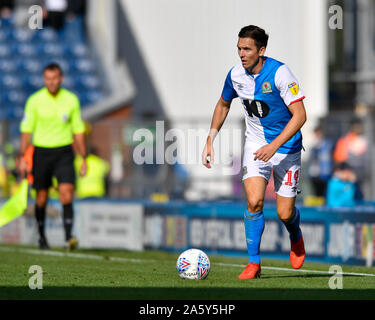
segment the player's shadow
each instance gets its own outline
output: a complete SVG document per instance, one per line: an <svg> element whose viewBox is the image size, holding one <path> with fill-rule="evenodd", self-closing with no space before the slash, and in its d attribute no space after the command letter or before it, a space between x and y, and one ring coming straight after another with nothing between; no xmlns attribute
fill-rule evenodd
<svg viewBox="0 0 375 320"><path fill-rule="evenodd" d="M261 278L264 279L284 278L294 278L292 279L301 278L330 278L335 275L333 274L321 274L315 273L317 274L287 274L289 275L282 274L278 274L268 275L262 274ZM358 275L354 275L346 274L342 276L345 278L348 277L359 277Z"/></svg>

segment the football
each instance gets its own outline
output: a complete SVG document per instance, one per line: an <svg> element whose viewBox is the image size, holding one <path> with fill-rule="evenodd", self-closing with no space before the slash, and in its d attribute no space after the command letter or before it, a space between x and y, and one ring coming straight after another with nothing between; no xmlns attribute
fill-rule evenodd
<svg viewBox="0 0 375 320"><path fill-rule="evenodd" d="M177 271L180 277L184 279L188 279L199 280L205 279L208 275L210 270L210 261L207 255L201 250L192 248L185 251L181 254L177 260L177 266L176 264Z"/></svg>

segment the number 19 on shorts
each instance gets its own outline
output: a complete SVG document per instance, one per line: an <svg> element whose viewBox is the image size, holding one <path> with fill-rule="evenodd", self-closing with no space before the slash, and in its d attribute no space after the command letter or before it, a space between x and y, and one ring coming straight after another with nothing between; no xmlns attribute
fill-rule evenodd
<svg viewBox="0 0 375 320"><path fill-rule="evenodd" d="M286 180L285 185L289 186L293 186L293 183L292 178L294 178L294 185L297 185L298 183L299 174L299 170L296 170L293 175L293 171L292 170L288 170L286 171L287 177L287 182Z"/></svg>

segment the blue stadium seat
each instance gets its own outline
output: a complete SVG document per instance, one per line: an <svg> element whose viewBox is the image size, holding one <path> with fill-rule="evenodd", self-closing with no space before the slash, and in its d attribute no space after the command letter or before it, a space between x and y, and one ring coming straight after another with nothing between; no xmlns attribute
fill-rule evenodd
<svg viewBox="0 0 375 320"><path fill-rule="evenodd" d="M98 77L94 75L83 75L77 77L77 85L78 85L80 90L99 90L101 85L100 81Z"/></svg>
<svg viewBox="0 0 375 320"><path fill-rule="evenodd" d="M61 33L62 37L65 41L67 43L77 42L84 43L84 24L83 17L77 16L72 20L67 19L65 22L65 26Z"/></svg>
<svg viewBox="0 0 375 320"><path fill-rule="evenodd" d="M80 101L83 106L95 103L103 99L103 94L100 92L96 91L92 90L94 91L88 91L80 92L79 95Z"/></svg>
<svg viewBox="0 0 375 320"><path fill-rule="evenodd" d="M63 87L64 87L69 90L76 88L76 84L77 84L76 78L71 76L68 74L67 73L64 77Z"/></svg>
<svg viewBox="0 0 375 320"><path fill-rule="evenodd" d="M15 105L7 105L4 109L4 114L6 117L6 118L14 120L20 120L23 116L24 110L24 106L19 104Z"/></svg>
<svg viewBox="0 0 375 320"><path fill-rule="evenodd" d="M76 19L67 21L66 26L62 32L58 32L49 27L39 30L20 29L16 27L10 18L6 25L2 24L0 30L0 117L19 120L22 116L25 102L28 97L44 86L42 71L47 64L54 62L60 64L65 76L65 80L62 86L74 92L79 96L82 107L96 102L104 97L100 79L96 73L96 66L85 43L84 28L84 21L81 16Z"/></svg>
<svg viewBox="0 0 375 320"><path fill-rule="evenodd" d="M1 73L0 76L0 83L1 91L9 91L9 90L22 88L22 80L18 76L7 73Z"/></svg>
<svg viewBox="0 0 375 320"><path fill-rule="evenodd" d="M30 91L34 91L38 90L44 86L44 82L42 74L33 74L32 73L25 75L23 78L23 87L30 92Z"/></svg>
<svg viewBox="0 0 375 320"><path fill-rule="evenodd" d="M80 59L72 60L70 64L72 71L79 73L86 72L92 72L95 70L95 66L93 62L89 59L85 58L84 59Z"/></svg>
<svg viewBox="0 0 375 320"><path fill-rule="evenodd" d="M41 60L36 58L25 58L27 59L22 59L19 61L18 66L20 69L22 71L26 73L41 73L44 67L44 66Z"/></svg>
<svg viewBox="0 0 375 320"><path fill-rule="evenodd" d="M12 39L11 34L11 30L9 29L3 29L3 27L1 27L0 30L0 41L3 45L4 44Z"/></svg>
<svg viewBox="0 0 375 320"><path fill-rule="evenodd" d="M0 105L0 120L2 120L6 119L6 108L4 106Z"/></svg>
<svg viewBox="0 0 375 320"><path fill-rule="evenodd" d="M2 75L5 73L9 73L16 74L18 69L18 65L16 60L10 58L6 58L2 57L1 59L0 57L0 75Z"/></svg>
<svg viewBox="0 0 375 320"><path fill-rule="evenodd" d="M65 54L70 57L73 58L86 58L88 55L88 50L86 46L84 44L80 43L70 43L66 45L65 46Z"/></svg>
<svg viewBox="0 0 375 320"><path fill-rule="evenodd" d="M64 49L63 45L60 44L55 42L48 42L37 45L37 49L38 53L42 56L45 56L49 58L54 57L60 57L64 55Z"/></svg>
<svg viewBox="0 0 375 320"><path fill-rule="evenodd" d="M59 41L58 35L56 31L53 28L49 27L44 27L43 29L39 30L36 31L33 36L33 41L42 43L45 42L50 42Z"/></svg>
<svg viewBox="0 0 375 320"><path fill-rule="evenodd" d="M12 51L9 45L4 43L1 43L0 44L0 57L10 57L12 53ZM0 40L0 42L2 42L2 40Z"/></svg>
<svg viewBox="0 0 375 320"><path fill-rule="evenodd" d="M4 28L11 28L13 26L14 22L14 18L15 17L11 16L8 18L2 18L1 21L1 26L2 30Z"/></svg>
<svg viewBox="0 0 375 320"><path fill-rule="evenodd" d="M6 91L1 94L1 100L3 104L16 105L16 104L20 105L24 105L26 101L27 97L25 93L23 91L14 89L12 90Z"/></svg>
<svg viewBox="0 0 375 320"><path fill-rule="evenodd" d="M37 57L38 55L37 47L31 42L16 42L11 45L12 51L13 54L16 55L24 57Z"/></svg>
<svg viewBox="0 0 375 320"><path fill-rule="evenodd" d="M36 31L31 31L30 29L16 28L14 28L11 33L10 37L15 41L20 42L29 42L33 39L34 33Z"/></svg>

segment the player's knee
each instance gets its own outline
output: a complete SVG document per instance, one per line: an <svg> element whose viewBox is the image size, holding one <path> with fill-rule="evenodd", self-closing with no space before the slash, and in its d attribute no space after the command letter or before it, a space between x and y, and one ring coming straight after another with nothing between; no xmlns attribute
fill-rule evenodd
<svg viewBox="0 0 375 320"><path fill-rule="evenodd" d="M292 218L293 214L293 207L292 209L288 208L279 208L278 207L277 212L279 219L283 221L283 222L287 222L288 221Z"/></svg>
<svg viewBox="0 0 375 320"><path fill-rule="evenodd" d="M38 198L40 199L36 199L36 205L40 208L45 207L47 204L47 199L42 199Z"/></svg>
<svg viewBox="0 0 375 320"><path fill-rule="evenodd" d="M63 205L66 204L68 204L72 203L73 199L73 194L72 194L68 192L65 193L61 194L60 195L60 200Z"/></svg>
<svg viewBox="0 0 375 320"><path fill-rule="evenodd" d="M45 207L47 203L48 196L48 192L40 191L38 191L36 197L35 201L37 206L41 208L41 207Z"/></svg>
<svg viewBox="0 0 375 320"><path fill-rule="evenodd" d="M247 203L247 210L251 212L258 212L262 210L263 209L264 201L263 199L249 199Z"/></svg>
<svg viewBox="0 0 375 320"><path fill-rule="evenodd" d="M60 200L62 204L67 204L72 203L73 199L74 189L73 187L60 187L59 190L59 194Z"/></svg>

